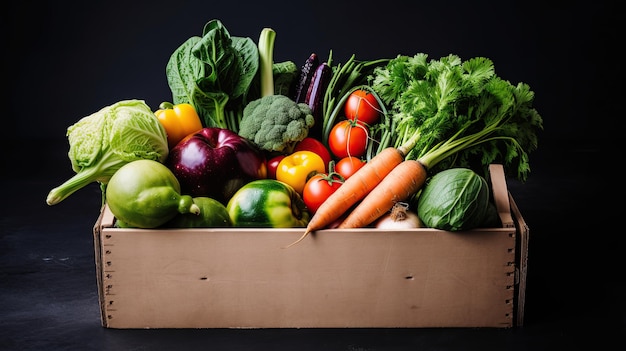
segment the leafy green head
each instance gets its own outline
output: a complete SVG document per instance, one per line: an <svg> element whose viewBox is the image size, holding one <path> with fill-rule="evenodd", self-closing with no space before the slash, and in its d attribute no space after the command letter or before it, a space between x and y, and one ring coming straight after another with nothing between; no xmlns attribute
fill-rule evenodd
<svg viewBox="0 0 626 351"><path fill-rule="evenodd" d="M141 100L124 100L103 108L97 112L83 118L68 128L67 135L70 146L68 154L72 167L76 174L61 185L50 192L47 198L47 204L52 205L57 204L79 189L93 182L104 184L108 183L112 175L123 165L134 160L147 159L164 162L168 154L167 136L163 127L147 104Z"/></svg>
<svg viewBox="0 0 626 351"><path fill-rule="evenodd" d="M471 169L459 167L460 168L450 168L435 174L428 181L417 200L417 209L419 218L429 227L442 230L455 231L467 230L480 227L488 218L490 203L490 189L485 179Z"/></svg>

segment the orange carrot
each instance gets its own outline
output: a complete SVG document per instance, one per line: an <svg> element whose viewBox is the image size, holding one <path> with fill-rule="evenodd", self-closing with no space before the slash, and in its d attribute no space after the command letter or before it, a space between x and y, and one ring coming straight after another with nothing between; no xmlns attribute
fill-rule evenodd
<svg viewBox="0 0 626 351"><path fill-rule="evenodd" d="M400 149L389 147L380 152L350 177L330 196L325 200L317 210L309 222L304 233L298 240L287 246L287 248L301 241L311 232L324 228L336 220L355 204L366 196L373 189L398 165L404 160L404 152Z"/></svg>
<svg viewBox="0 0 626 351"><path fill-rule="evenodd" d="M338 227L338 229L353 228L359 228L367 226L383 215L389 212L395 203L406 200L423 186L427 177L427 173L426 169L419 161L413 160L405 160L397 166L351 211Z"/></svg>

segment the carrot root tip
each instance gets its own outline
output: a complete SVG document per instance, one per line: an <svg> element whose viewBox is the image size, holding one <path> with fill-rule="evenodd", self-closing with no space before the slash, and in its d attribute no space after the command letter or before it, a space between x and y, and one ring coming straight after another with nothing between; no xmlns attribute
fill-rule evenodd
<svg viewBox="0 0 626 351"><path fill-rule="evenodd" d="M305 231L303 235L297 240L286 246L282 247L284 249L290 248L291 246L295 245L303 240L310 232L308 231L309 230Z"/></svg>

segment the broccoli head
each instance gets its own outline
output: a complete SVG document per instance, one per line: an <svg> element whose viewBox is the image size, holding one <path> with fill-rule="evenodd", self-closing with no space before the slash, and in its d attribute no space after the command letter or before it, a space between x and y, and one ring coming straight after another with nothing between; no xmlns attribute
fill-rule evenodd
<svg viewBox="0 0 626 351"><path fill-rule="evenodd" d="M264 150L291 153L296 143L308 136L309 129L312 127L315 121L310 108L307 104L301 103L297 103L287 96L276 94L261 97L248 103L244 109L242 118L239 127L239 135L252 141Z"/></svg>

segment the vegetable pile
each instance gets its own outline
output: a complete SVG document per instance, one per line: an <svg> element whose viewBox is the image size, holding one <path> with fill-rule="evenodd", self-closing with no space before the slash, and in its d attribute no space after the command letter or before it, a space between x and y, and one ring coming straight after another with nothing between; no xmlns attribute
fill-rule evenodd
<svg viewBox="0 0 626 351"><path fill-rule="evenodd" d="M277 33L270 28L262 28L257 44L251 39L233 36L218 19L205 24L201 36L191 37L174 50L165 68L172 99L153 110L140 100L123 100L84 118L68 128L69 156L76 175L48 194L47 203L54 206L85 185L97 181L102 187L103 203L107 203L121 226L142 228L175 227L303 227L302 240L310 233L320 229L369 227L387 229L428 227L452 231L463 231L484 226L497 226L487 178L488 165L501 162L508 176L526 182L530 172L529 154L538 148L538 134L543 128L543 119L533 107L534 93L526 83L513 84L497 75L493 61L482 56L464 60L453 54L433 60L423 53L362 61L352 55L345 63L335 63L330 50L326 59L314 52L299 67L292 61L274 62L273 53Z"/></svg>

